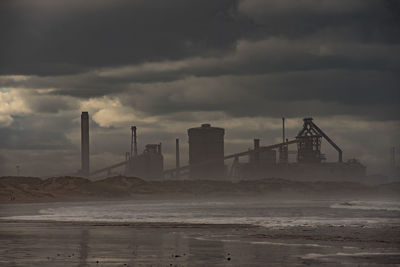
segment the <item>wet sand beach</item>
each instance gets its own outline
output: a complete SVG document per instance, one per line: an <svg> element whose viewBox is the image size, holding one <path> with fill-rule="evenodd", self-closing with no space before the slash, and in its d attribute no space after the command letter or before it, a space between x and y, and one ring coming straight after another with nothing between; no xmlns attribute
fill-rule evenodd
<svg viewBox="0 0 400 267"><path fill-rule="evenodd" d="M230 203L199 203L191 205L174 203L166 205L155 202L135 204L115 202L111 203L104 202L95 213L99 214L101 210L107 211L107 205L115 210L121 208L135 212L135 220L130 218L124 222L120 219L107 221L104 213L101 219L90 217L70 217L78 210L93 210L96 203L53 203L52 207L44 209L45 204L24 205L16 212L18 205L1 207L0 233L0 266L7 266L249 266L398 266L400 262L400 225L397 218L398 214L396 210L351 212L356 216L350 219L345 209L309 207L300 203L297 208L293 208L294 203L285 205L274 211L276 205L267 205L262 208L270 211L270 217L260 214L260 207L253 211L255 203L242 205L241 209ZM218 214L225 219L209 223L200 222L192 223L187 218L199 217L214 210L213 218ZM165 221L173 215L171 210L175 210L177 218L182 218L182 222ZM138 211L144 208L148 211L150 217L142 218ZM242 213L247 213L247 220L239 220ZM23 217L27 212L21 210L30 210L30 215ZM231 210L224 214L220 210ZM284 210L293 215L288 217ZM107 214L113 218L119 218L111 214ZM202 221L211 221L207 217ZM239 221L252 223L234 223Z"/></svg>

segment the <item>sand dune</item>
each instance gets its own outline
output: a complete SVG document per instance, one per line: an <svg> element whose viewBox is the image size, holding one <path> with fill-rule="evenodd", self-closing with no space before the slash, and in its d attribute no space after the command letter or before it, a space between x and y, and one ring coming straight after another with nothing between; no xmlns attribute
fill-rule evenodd
<svg viewBox="0 0 400 267"><path fill-rule="evenodd" d="M147 196L152 197L181 197L194 196L198 197L209 196L288 196L302 197L323 196L350 196L356 194L360 197L395 197L400 195L400 182L395 183L372 186L351 182L308 182L292 181L273 178L269 179L233 182L227 181L188 180L182 181L171 180L159 181L147 181L134 177L115 176L95 181L80 177L54 177L43 180L35 177L0 177L0 199L1 203L14 202L37 202L95 199L111 199L130 198Z"/></svg>

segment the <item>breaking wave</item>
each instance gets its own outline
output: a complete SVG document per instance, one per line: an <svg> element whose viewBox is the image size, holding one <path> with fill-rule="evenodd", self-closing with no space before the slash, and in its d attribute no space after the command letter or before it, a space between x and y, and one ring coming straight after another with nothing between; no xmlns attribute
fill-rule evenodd
<svg viewBox="0 0 400 267"><path fill-rule="evenodd" d="M352 201L348 202L344 202L332 204L330 207L336 209L349 209L368 210L373 210L394 211L400 211L400 203L398 202L393 202L373 201Z"/></svg>
<svg viewBox="0 0 400 267"><path fill-rule="evenodd" d="M367 207L371 210L371 204L354 201L347 204L342 203L330 205L332 209L328 209L329 205L316 209L312 213L309 208L302 208L294 206L279 208L260 203L209 202L193 203L123 203L119 202L87 203L79 203L38 209L37 214L29 215L7 216L0 219L17 220L43 221L88 222L108 222L117 223L121 222L138 223L177 223L200 224L240 224L260 226L268 228L335 226L358 227L378 227L383 224L400 224L400 218L394 218L391 210L399 211L399 206L380 203L379 208L387 211L389 216L382 214L373 214L369 216L367 211L362 214L344 213L338 209L358 208Z"/></svg>

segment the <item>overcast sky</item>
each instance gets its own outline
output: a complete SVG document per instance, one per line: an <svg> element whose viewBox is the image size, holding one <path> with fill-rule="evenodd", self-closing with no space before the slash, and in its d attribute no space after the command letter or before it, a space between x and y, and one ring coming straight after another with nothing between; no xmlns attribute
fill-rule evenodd
<svg viewBox="0 0 400 267"><path fill-rule="evenodd" d="M166 166L174 165L174 141L179 136L182 144L182 165L187 163L187 129L207 122L226 129L225 153L245 151L252 146L252 138L260 138L263 146L281 141L281 116L288 117L287 130L290 139L300 130L303 117L314 117L315 121L344 150L344 160L355 157L368 166L369 173L382 172L388 167L390 147L395 146L400 150L400 0L129 0L0 0L0 175L16 175L16 165L21 165L21 174L47 176L73 172L80 168L80 111L89 111L91 128L91 170L122 161L130 143L130 125L137 125L140 151L146 143L163 142ZM323 149L331 162L336 159L335 152L324 143Z"/></svg>

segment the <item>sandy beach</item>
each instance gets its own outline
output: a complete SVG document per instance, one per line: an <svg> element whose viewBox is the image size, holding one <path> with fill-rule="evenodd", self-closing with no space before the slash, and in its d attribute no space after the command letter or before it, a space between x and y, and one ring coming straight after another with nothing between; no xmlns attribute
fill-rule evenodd
<svg viewBox="0 0 400 267"><path fill-rule="evenodd" d="M251 201L239 203L229 201L199 202L190 201L165 203L158 201L116 201L69 203L54 203L1 205L0 210L0 260L1 266L398 266L400 262L400 223L398 206L394 203L382 202L347 202L342 204L318 200L320 201L293 201L269 203ZM369 210L361 205L370 205ZM374 203L378 208L371 207Z"/></svg>

